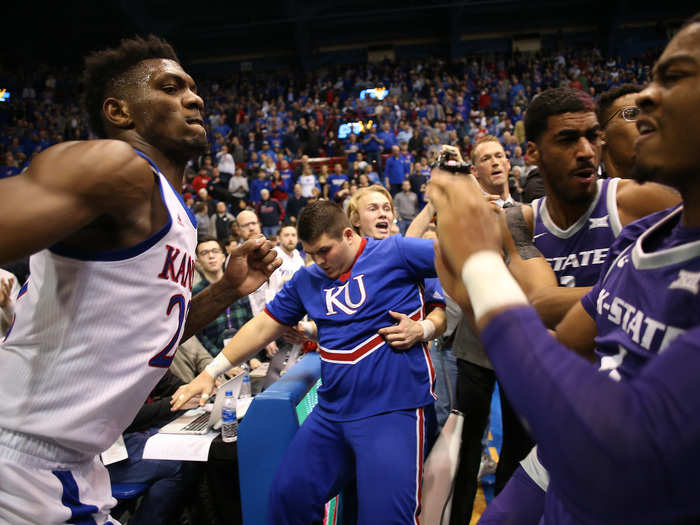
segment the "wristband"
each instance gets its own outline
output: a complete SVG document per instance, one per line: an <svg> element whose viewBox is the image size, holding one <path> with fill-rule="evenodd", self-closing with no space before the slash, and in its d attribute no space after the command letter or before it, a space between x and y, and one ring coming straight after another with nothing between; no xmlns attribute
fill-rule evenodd
<svg viewBox="0 0 700 525"><path fill-rule="evenodd" d="M423 333L422 342L426 342L434 338L435 330L435 326L433 322L429 319L425 319L418 322L422 327Z"/></svg>
<svg viewBox="0 0 700 525"><path fill-rule="evenodd" d="M205 368L205 371L214 379L229 370L233 365L224 354L222 350Z"/></svg>
<svg viewBox="0 0 700 525"><path fill-rule="evenodd" d="M527 298L507 268L500 254L494 251L482 250L468 257L462 268L461 276L470 298L475 318L477 322L483 315L492 310L505 306L519 304L528 304Z"/></svg>

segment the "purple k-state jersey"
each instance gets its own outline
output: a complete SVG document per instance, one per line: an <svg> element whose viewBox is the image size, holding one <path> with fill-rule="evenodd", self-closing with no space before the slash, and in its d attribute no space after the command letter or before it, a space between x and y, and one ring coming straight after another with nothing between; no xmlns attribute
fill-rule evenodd
<svg viewBox="0 0 700 525"><path fill-rule="evenodd" d="M643 218L627 226L611 248L611 259L599 282L581 301L585 309L596 321L597 333L596 342L601 371L606 371L615 379L627 379L637 375L649 359L661 352L678 336L690 328L700 325L700 229L683 228L679 223L683 207L676 207Z"/></svg>
<svg viewBox="0 0 700 525"><path fill-rule="evenodd" d="M266 312L281 324L294 325L307 313L317 324L321 361L322 385L319 389L318 408L327 419L344 421L362 418L389 411L422 407L434 401L433 391L434 371L426 344L419 344L406 351L393 350L377 332L381 328L396 324L389 311L404 313L416 321L424 318L426 301L423 295L423 279L435 277L433 242L429 240L402 237L397 235L381 241L363 238L356 260L350 270L335 280L330 278L316 265L300 269L267 306Z"/></svg>
<svg viewBox="0 0 700 525"><path fill-rule="evenodd" d="M578 221L564 231L554 224L547 209L545 197L533 201L534 225L533 240L535 245L551 265L560 285L569 287L580 286L591 286L596 283L607 257L609 248L622 229L617 208L616 196L619 179L598 180L596 194L587 211L580 217Z"/></svg>

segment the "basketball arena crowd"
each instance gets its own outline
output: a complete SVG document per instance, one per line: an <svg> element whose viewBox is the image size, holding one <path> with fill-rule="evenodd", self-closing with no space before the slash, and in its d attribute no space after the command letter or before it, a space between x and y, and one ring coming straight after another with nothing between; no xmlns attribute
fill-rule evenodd
<svg viewBox="0 0 700 525"><path fill-rule="evenodd" d="M379 359L372 348L349 366L343 352L364 352L359 341L329 351L327 316L339 310L351 317L367 301L387 294L370 281L370 256L411 274L422 292L417 317L405 308L373 328L387 353L429 363L425 377L412 365L416 383L394 383L391 369L381 369L382 383L421 391L400 407L377 394L375 413L328 403L307 426L306 439L327 455L326 442L315 441L330 420L352 450L356 423L408 435L397 416L410 411L409 430L426 425L417 468L415 455L392 460L418 469L406 494L385 489L395 478L365 465L358 450L348 453L355 470L343 483L320 474L321 502L353 485L357 514L348 509L344 523L512 524L565 523L696 523L700 520L699 425L690 423L700 402L693 366L700 339L700 229L695 171L699 168L700 19L696 16L664 48L635 57L606 56L594 47L530 53L476 54L451 61L439 58L329 66L310 73L288 71L201 75L188 96L202 98L201 116L193 122L206 130L206 147L184 163L183 185L174 190L196 230L190 288L194 299L230 279L231 261L263 234L280 263L253 292L235 296L191 336L178 343L160 378L127 428L119 428L128 457L116 461L102 454L112 487L142 483L137 499L118 498L104 509L75 494L67 497L66 467L47 467L61 483L67 523L187 524L241 522L239 502L214 509L210 475L202 462L142 458L147 441L185 408L182 398L205 399L200 378L220 375L262 377L282 352L319 353L329 386L343 382L329 371ZM0 73L0 86L12 95L0 102L0 188L8 195L55 146L110 137L83 99L88 89L76 70L43 66ZM2 254L0 276L0 368L7 354L22 355L21 302L33 293L35 273L49 280L46 264ZM316 523L328 519L296 473L323 463L309 458L309 448L292 448L283 465L271 491L268 523ZM431 494L420 495L423 464L443 440L456 439L460 443L449 483L449 503L434 522L428 515ZM0 429L0 522L45 523L30 509L35 502L15 503L12 445L26 428ZM325 313L317 317L304 296L325 273L336 288L320 288ZM331 275L333 245L352 251L348 266ZM177 253L170 246L160 278L175 280ZM58 259L74 255L57 237L44 247ZM160 177L162 164L132 146ZM48 206L40 200L4 204L9 208ZM487 445L494 431L502 435L497 454ZM48 217L38 213L26 219L31 228ZM381 493L391 503L381 508L370 493ZM138 40L152 52L161 40ZM177 86L188 85L188 77L176 72ZM167 52L143 57L174 60ZM303 302L309 317L294 317ZM407 482L397 473L395 485L404 489ZM460 417L457 436L446 435ZM477 503L489 489L488 505Z"/></svg>

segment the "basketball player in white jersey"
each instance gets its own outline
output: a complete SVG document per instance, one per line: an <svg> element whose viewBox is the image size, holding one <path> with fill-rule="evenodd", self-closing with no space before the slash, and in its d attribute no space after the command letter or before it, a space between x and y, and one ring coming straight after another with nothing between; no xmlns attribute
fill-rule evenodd
<svg viewBox="0 0 700 525"><path fill-rule="evenodd" d="M181 338L188 339L235 299L257 288L280 263L263 238L252 239L233 251L224 278L191 300L196 226L180 195L186 161L207 151L207 140L202 118L203 104L192 78L183 71L170 45L154 36L123 41L119 47L93 54L86 59L86 102L93 131L104 140L60 143L37 155L24 175L0 181L0 191L9 205L0 207L0 264L31 254L29 279L20 289L11 326L0 348L0 523L24 524L87 523L117 523L108 516L113 505L108 474L96 456L116 440L169 365Z"/></svg>

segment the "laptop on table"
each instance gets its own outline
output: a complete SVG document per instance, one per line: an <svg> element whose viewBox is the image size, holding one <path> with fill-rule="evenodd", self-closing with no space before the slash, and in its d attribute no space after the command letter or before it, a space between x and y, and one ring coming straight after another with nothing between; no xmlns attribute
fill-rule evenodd
<svg viewBox="0 0 700 525"><path fill-rule="evenodd" d="M159 433L172 434L207 434L211 428L216 428L220 426L222 410L226 391L231 389L234 399L237 399L239 395L243 381L244 374L242 373L221 384L218 388L210 412L207 408L201 407L189 410L171 422L159 429Z"/></svg>

